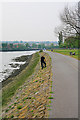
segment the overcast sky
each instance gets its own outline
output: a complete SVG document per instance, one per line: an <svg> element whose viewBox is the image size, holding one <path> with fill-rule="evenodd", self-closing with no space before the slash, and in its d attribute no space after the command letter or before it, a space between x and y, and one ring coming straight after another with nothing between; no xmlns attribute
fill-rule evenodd
<svg viewBox="0 0 80 120"><path fill-rule="evenodd" d="M31 41L29 40L42 41L49 40L54 41L58 41L58 38L55 36L54 31L55 27L59 26L61 23L59 16L63 11L65 6L68 5L73 6L77 3L73 2L68 2L70 3L64 2L6 2L2 3L2 32L2 36L1 40L24 40Z"/></svg>

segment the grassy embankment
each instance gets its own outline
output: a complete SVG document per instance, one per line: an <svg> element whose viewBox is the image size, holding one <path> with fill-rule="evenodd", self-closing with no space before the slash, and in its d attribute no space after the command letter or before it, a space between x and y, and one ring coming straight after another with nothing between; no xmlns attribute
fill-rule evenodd
<svg viewBox="0 0 80 120"><path fill-rule="evenodd" d="M27 81L21 86L19 88L8 104L3 111L4 112L3 117L4 118L41 118L45 117L44 118L48 117L50 108L51 99L52 99L54 98L50 96L53 94L54 94L51 90L52 85L52 81L51 64L51 59L47 53L40 52L40 56L44 55L46 59L46 61L47 67L43 69L41 69L40 62L39 60L39 70L36 70L36 73L34 77L33 76L31 80L28 79L28 83ZM31 68L32 70L32 67Z"/></svg>
<svg viewBox="0 0 80 120"><path fill-rule="evenodd" d="M80 50L76 49L72 50L74 49L71 50L67 49L59 49L61 50L57 49L54 49L53 52L56 52L61 54L70 56L79 60L80 60ZM75 52L75 55L70 55L70 52L73 52L71 53Z"/></svg>
<svg viewBox="0 0 80 120"><path fill-rule="evenodd" d="M32 58L32 60L28 66L27 66L25 70L23 70L20 74L15 77L11 78L12 80L13 78L13 81L3 88L2 93L2 104L3 106L6 105L6 104L14 94L16 91L26 80L34 71L34 69L36 66L39 60L39 54L37 53L35 53Z"/></svg>

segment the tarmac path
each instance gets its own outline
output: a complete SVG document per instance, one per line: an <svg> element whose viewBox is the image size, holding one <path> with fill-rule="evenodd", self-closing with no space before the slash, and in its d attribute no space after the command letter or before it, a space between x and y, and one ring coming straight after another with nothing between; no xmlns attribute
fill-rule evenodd
<svg viewBox="0 0 80 120"><path fill-rule="evenodd" d="M47 52L50 56L52 60L52 71L53 75L52 80L53 80L52 91L55 92L51 95L55 98L51 100L50 115L49 118L78 118L78 60L77 60L74 58L64 55L61 54L48 51Z"/></svg>

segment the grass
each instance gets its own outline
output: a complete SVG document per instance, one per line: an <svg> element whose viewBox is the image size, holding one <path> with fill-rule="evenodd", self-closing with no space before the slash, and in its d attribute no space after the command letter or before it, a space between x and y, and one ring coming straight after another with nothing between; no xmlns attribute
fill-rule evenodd
<svg viewBox="0 0 80 120"><path fill-rule="evenodd" d="M51 100L48 102L51 103Z"/></svg>
<svg viewBox="0 0 80 120"><path fill-rule="evenodd" d="M16 103L15 101L14 105L18 104Z"/></svg>
<svg viewBox="0 0 80 120"><path fill-rule="evenodd" d="M25 99L27 98L23 98L23 101L27 100Z"/></svg>
<svg viewBox="0 0 80 120"><path fill-rule="evenodd" d="M70 49L72 50L68 49L54 49L53 52L61 53L61 54L70 56L79 60L80 60L80 50L76 49ZM75 52L75 55L70 55L70 52L73 52L71 53Z"/></svg>
<svg viewBox="0 0 80 120"><path fill-rule="evenodd" d="M11 108L11 106L8 107Z"/></svg>
<svg viewBox="0 0 80 120"><path fill-rule="evenodd" d="M51 91L50 93L52 94L55 93Z"/></svg>
<svg viewBox="0 0 80 120"><path fill-rule="evenodd" d="M26 99L31 99L31 97L26 97Z"/></svg>
<svg viewBox="0 0 80 120"><path fill-rule="evenodd" d="M33 110L30 111L33 112Z"/></svg>
<svg viewBox="0 0 80 120"><path fill-rule="evenodd" d="M48 97L48 99L55 99L52 97Z"/></svg>
<svg viewBox="0 0 80 120"><path fill-rule="evenodd" d="M31 99L31 97L26 97L22 99L24 100L22 101L25 101L27 99Z"/></svg>
<svg viewBox="0 0 80 120"><path fill-rule="evenodd" d="M11 115L11 118L14 118L14 115Z"/></svg>
<svg viewBox="0 0 80 120"><path fill-rule="evenodd" d="M10 83L9 84L9 85L2 90L2 104L3 106L7 104L10 100L13 95L14 95L16 91L20 86L24 84L24 83L31 74L32 76L32 72L33 73L35 68L38 63L40 57L38 52L34 54L33 55L32 60L31 61L27 67L17 76L13 78L14 80Z"/></svg>
<svg viewBox="0 0 80 120"><path fill-rule="evenodd" d="M46 107L51 107L51 105L47 105Z"/></svg>
<svg viewBox="0 0 80 120"><path fill-rule="evenodd" d="M18 99L18 97L15 98Z"/></svg>
<svg viewBox="0 0 80 120"><path fill-rule="evenodd" d="M51 109L48 109L49 112Z"/></svg>
<svg viewBox="0 0 80 120"><path fill-rule="evenodd" d="M8 109L7 108L5 112L8 112L10 110Z"/></svg>
<svg viewBox="0 0 80 120"><path fill-rule="evenodd" d="M17 109L21 109L23 107L21 106L17 106Z"/></svg>
<svg viewBox="0 0 80 120"><path fill-rule="evenodd" d="M37 82L38 82L38 80L34 81Z"/></svg>

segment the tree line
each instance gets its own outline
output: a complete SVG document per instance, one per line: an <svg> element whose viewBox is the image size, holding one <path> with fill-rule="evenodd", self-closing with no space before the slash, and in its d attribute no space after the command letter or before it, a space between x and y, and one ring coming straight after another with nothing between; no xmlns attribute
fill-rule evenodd
<svg viewBox="0 0 80 120"><path fill-rule="evenodd" d="M15 44L11 43L2 43L1 47L2 46L0 49L5 50L24 50L37 49L49 49L58 48L58 46L54 46L54 44L52 43L47 44L47 45L43 43L35 44L37 43L32 43L31 45L28 43L23 44L22 42L22 44L16 43Z"/></svg>

